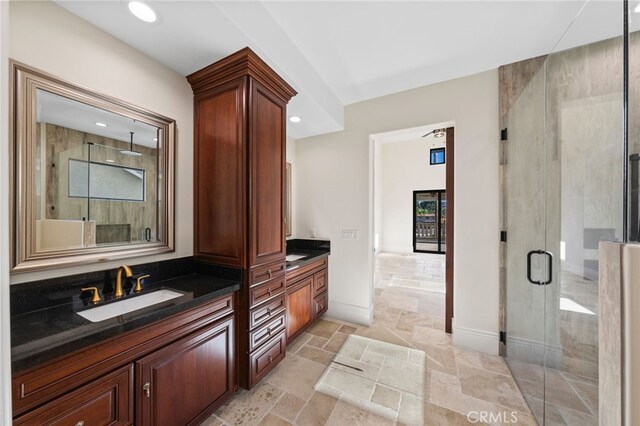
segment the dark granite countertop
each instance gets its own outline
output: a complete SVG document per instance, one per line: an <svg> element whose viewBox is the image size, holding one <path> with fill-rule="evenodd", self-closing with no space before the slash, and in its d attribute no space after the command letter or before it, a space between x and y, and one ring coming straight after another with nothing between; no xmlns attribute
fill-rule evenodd
<svg viewBox="0 0 640 426"><path fill-rule="evenodd" d="M288 254L305 255L307 256L298 260L290 261L286 261L286 266L285 264L286 271L292 271L306 265L316 261L322 258L328 257L331 254L327 251L305 250L298 249Z"/></svg>
<svg viewBox="0 0 640 426"><path fill-rule="evenodd" d="M51 306L32 311L23 312L17 311L11 318L12 364L13 374L108 339L163 319L223 295L229 294L240 289L241 283L235 280L220 278L204 274L193 273L186 275L148 284L140 295L133 293L128 288L128 295L120 300L133 298L163 289L170 289L183 293L183 296L106 320L94 323L75 313L93 307L86 298L80 298L78 292L71 297L66 296L59 298L67 303L55 304L56 297L51 297ZM108 296L99 306L111 303Z"/></svg>
<svg viewBox="0 0 640 426"><path fill-rule="evenodd" d="M292 271L322 258L330 256L330 241L321 239L291 239L287 241L287 255L300 255L305 257L303 257L293 261L286 261L286 271Z"/></svg>

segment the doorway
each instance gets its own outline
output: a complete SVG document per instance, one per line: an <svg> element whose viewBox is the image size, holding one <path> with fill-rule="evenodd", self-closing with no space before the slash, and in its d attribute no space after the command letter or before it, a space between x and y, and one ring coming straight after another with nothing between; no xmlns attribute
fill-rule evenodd
<svg viewBox="0 0 640 426"><path fill-rule="evenodd" d="M413 191L413 253L422 253L445 254L446 248L446 190Z"/></svg>
<svg viewBox="0 0 640 426"><path fill-rule="evenodd" d="M375 285L391 282L400 281L407 286L409 281L400 276L392 277L387 268L390 261L404 263L404 270L415 264L428 264L427 275L435 276L433 266L437 263L442 271L440 275L445 293L440 292L440 297L444 296L440 304L444 308L442 322L445 331L451 334L452 328L454 289L453 215L454 177L454 122L448 122L414 128L371 135L370 168L372 257L371 264L373 268L372 285L372 306L375 306L375 296L380 294L381 289ZM423 246L430 241L416 241L416 211L416 193L425 192L424 188L430 188L436 194L427 200L436 204L427 207L433 211L430 219L437 230L429 229L431 240L435 237L435 246ZM402 157L396 152L396 157L389 157L390 145L410 147L412 143L415 148L411 155ZM434 148L446 151L446 162L430 162L431 152ZM409 286L433 290L431 283L413 283ZM415 171L429 172L432 176L417 177ZM405 185L409 174L417 178L409 185ZM427 277L413 277L423 281L433 281ZM387 168L390 163L396 168L390 173ZM432 179L434 173L438 174L437 180ZM397 186L405 178L402 188Z"/></svg>

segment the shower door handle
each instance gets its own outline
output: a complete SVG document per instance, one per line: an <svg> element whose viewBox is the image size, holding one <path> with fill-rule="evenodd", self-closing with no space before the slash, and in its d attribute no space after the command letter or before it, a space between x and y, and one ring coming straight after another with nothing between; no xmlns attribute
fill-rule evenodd
<svg viewBox="0 0 640 426"><path fill-rule="evenodd" d="M542 250L531 250L527 255L527 278L530 283L537 285L547 285L551 283L553 278L553 256L550 252ZM533 255L543 255L547 256L548 260L548 279L545 281L536 281L532 279L532 270L531 263Z"/></svg>

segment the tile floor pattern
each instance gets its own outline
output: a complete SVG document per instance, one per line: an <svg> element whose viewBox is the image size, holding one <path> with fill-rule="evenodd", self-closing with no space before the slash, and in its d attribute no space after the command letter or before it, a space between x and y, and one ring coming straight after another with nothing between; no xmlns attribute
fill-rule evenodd
<svg viewBox="0 0 640 426"><path fill-rule="evenodd" d="M424 384L422 404L424 417L415 424L437 425L482 424L473 418L466 417L472 411L489 419L489 413L493 414L492 424L513 422L514 415L518 425L536 425L535 421L502 358L457 348L452 345L451 336L444 332L444 293L388 286L377 271L374 320L371 326L363 326L328 318L322 319L288 345L286 358L251 391L241 390L204 422L206 426L231 425L327 425L333 426L384 425L400 424L314 390L314 386L350 334L367 337L425 352ZM430 266L431 272L438 273L435 266ZM408 262L401 269L411 269ZM420 279L419 270L415 275Z"/></svg>

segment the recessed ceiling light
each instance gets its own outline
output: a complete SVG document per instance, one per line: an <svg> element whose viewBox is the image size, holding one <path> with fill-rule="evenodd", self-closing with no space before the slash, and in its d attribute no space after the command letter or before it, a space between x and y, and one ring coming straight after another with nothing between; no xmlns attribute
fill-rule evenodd
<svg viewBox="0 0 640 426"><path fill-rule="evenodd" d="M140 1L131 1L128 3L128 7L132 14L142 21L150 23L155 22L157 18L156 14L151 7L147 4Z"/></svg>
<svg viewBox="0 0 640 426"><path fill-rule="evenodd" d="M115 161L111 159L107 159L106 162L110 163L114 163Z"/></svg>
<svg viewBox="0 0 640 426"><path fill-rule="evenodd" d="M153 141L156 142L159 140L156 138L154 138Z"/></svg>
<svg viewBox="0 0 640 426"><path fill-rule="evenodd" d="M640 3L638 3L634 9L635 14L636 13L640 13Z"/></svg>
<svg viewBox="0 0 640 426"><path fill-rule="evenodd" d="M107 127L107 124L100 122L96 122L94 123L96 126L103 127Z"/></svg>
<svg viewBox="0 0 640 426"><path fill-rule="evenodd" d="M298 123L302 121L302 119L298 116L290 116L289 119L290 122L294 123Z"/></svg>

